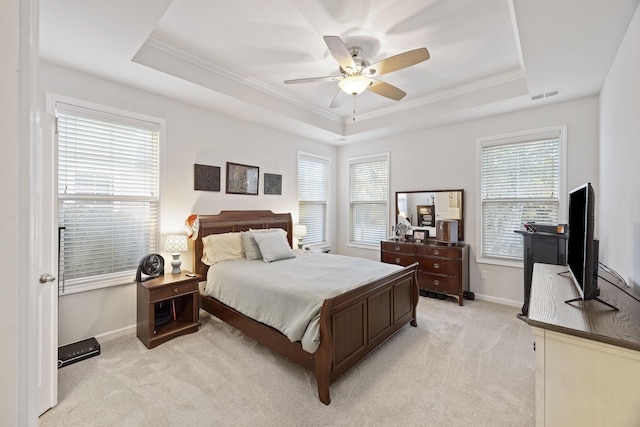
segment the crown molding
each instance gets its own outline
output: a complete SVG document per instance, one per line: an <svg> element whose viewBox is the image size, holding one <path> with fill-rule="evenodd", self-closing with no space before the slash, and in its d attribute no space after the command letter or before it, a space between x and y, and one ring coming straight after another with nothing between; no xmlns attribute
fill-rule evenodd
<svg viewBox="0 0 640 427"><path fill-rule="evenodd" d="M272 86L268 85L261 81L232 71L219 65L216 59L176 43L167 40L155 34L151 34L143 45L156 49L178 59L192 64L222 77L233 81L251 89L256 90L290 104L296 107L339 124L343 123L343 117L296 98L276 89Z"/></svg>
<svg viewBox="0 0 640 427"><path fill-rule="evenodd" d="M526 78L525 73L520 69L516 69L486 78L437 92L432 93L409 101L396 104L386 108L371 112L360 114L359 118L363 120L371 119L391 114L425 106L430 104L453 98L480 90L508 83L516 80ZM347 126L350 122L350 118L346 118L345 123Z"/></svg>

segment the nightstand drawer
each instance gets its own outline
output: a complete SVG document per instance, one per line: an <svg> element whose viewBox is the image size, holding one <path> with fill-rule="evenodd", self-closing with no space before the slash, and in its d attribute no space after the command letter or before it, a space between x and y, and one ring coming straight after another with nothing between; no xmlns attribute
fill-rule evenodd
<svg viewBox="0 0 640 427"><path fill-rule="evenodd" d="M169 284L165 286L149 290L149 302L153 302L165 300L182 294L194 292L198 291L198 282L195 280L185 281L187 282Z"/></svg>

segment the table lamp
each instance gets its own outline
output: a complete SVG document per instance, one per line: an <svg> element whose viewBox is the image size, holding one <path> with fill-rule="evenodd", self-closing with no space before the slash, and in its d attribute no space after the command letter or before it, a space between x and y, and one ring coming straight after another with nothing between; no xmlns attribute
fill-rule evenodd
<svg viewBox="0 0 640 427"><path fill-rule="evenodd" d="M171 262L172 269L171 274L180 274L181 272L180 265L181 267L180 253L188 251L187 240L187 236L182 234L176 234L174 235L166 235L165 240L164 251L171 253L173 259Z"/></svg>
<svg viewBox="0 0 640 427"><path fill-rule="evenodd" d="M303 238L307 236L307 229L305 225L295 225L293 229L293 235L298 241L298 248L301 249L303 245L302 242Z"/></svg>

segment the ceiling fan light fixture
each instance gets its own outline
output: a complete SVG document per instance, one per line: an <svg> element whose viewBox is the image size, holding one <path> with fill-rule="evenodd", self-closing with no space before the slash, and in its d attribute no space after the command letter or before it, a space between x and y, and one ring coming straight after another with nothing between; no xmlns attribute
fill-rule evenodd
<svg viewBox="0 0 640 427"><path fill-rule="evenodd" d="M367 87L371 85L372 81L370 78L360 75L353 75L344 78L338 82L338 84L342 91L350 95L356 95L361 93L368 88Z"/></svg>

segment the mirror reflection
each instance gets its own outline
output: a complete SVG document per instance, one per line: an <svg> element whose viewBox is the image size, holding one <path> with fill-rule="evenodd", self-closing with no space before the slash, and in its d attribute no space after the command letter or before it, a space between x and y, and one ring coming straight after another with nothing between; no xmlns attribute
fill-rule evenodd
<svg viewBox="0 0 640 427"><path fill-rule="evenodd" d="M395 224L403 224L410 225L412 230L425 230L429 232L429 238L435 238L436 234L436 220L458 220L458 241L464 241L463 226L464 222L463 215L463 190L429 190L427 191L412 191L396 192L396 220Z"/></svg>

